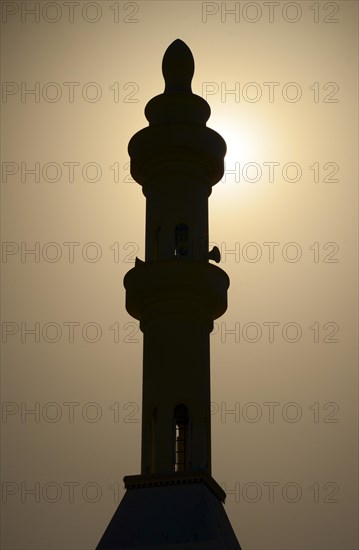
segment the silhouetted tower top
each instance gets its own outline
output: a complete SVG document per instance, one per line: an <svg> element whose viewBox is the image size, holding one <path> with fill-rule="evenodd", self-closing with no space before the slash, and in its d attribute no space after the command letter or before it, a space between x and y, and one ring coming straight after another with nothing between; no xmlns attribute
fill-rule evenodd
<svg viewBox="0 0 359 550"><path fill-rule="evenodd" d="M210 116L210 108L207 102L201 97L193 94L191 87L191 83L194 73L194 59L191 51L185 43L181 40L177 39L168 47L164 55L162 65L162 71L165 81L165 89L163 93L151 99L148 103L145 109L145 113L146 117L151 124L182 122L196 123L204 125Z"/></svg>
<svg viewBox="0 0 359 550"><path fill-rule="evenodd" d="M208 198L214 185L220 180L224 172L224 158L226 151L226 144L220 134L205 126L211 112L208 103L201 97L192 93L191 82L194 72L194 61L191 51L182 40L177 39L167 49L163 58L162 69L165 80L165 90L147 103L144 113L150 125L136 133L129 142L128 149L131 160L131 174L135 180L141 184L147 200L146 221L146 261L173 258L173 222L176 217L179 224L190 226L191 230L188 236L187 253L181 257L188 260L207 261L211 259L219 261L219 249L208 252Z"/></svg>
<svg viewBox="0 0 359 550"><path fill-rule="evenodd" d="M191 51L185 43L179 39L175 39L167 49L164 55L162 63L162 71L166 84L164 93L181 92L192 93L191 83L194 73L194 59Z"/></svg>

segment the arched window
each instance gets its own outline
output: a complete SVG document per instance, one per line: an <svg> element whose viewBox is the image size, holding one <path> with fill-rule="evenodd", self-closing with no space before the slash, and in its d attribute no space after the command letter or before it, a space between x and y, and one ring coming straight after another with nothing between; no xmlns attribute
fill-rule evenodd
<svg viewBox="0 0 359 550"><path fill-rule="evenodd" d="M175 228L175 256L180 257L187 256L188 252L189 240L189 230L187 225L183 223L178 223Z"/></svg>
<svg viewBox="0 0 359 550"><path fill-rule="evenodd" d="M188 413L187 408L184 404L180 404L175 407L174 411L175 427L175 471L185 471L188 460Z"/></svg>

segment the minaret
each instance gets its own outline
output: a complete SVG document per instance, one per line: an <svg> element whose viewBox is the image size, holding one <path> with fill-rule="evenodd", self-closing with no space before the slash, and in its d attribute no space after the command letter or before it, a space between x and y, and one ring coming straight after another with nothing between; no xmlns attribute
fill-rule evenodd
<svg viewBox="0 0 359 550"><path fill-rule="evenodd" d="M135 267L125 275L126 307L129 314L139 321L143 337L143 373L141 474L124 477L126 493L98 545L97 550L124 549L175 550L200 548L206 550L241 550L224 509L225 492L211 476L210 357L210 333L213 328L213 321L226 311L229 279L226 273L208 260L221 261L218 248L208 251L208 199L213 187L223 176L226 144L220 135L205 126L210 114L210 107L204 99L192 93L191 85L194 69L193 55L185 43L178 39L168 47L163 59L162 69L165 82L164 93L155 97L146 104L145 113L149 126L136 133L129 142L128 150L131 160L131 175L141 186L146 199L146 232L145 261L136 259Z"/></svg>

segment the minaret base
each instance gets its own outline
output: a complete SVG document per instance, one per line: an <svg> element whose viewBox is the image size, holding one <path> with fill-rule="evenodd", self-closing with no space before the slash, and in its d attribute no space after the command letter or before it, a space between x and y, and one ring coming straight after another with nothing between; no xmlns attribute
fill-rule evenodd
<svg viewBox="0 0 359 550"><path fill-rule="evenodd" d="M193 550L197 549L210 550L241 550L222 503L204 481L178 485L151 486L132 488L128 488L97 547L97 550Z"/></svg>

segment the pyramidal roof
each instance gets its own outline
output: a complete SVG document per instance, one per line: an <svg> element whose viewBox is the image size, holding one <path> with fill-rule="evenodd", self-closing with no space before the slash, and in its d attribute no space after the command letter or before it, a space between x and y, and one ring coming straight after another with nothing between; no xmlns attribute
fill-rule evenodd
<svg viewBox="0 0 359 550"><path fill-rule="evenodd" d="M222 503L203 483L188 484L157 487L148 487L128 489L123 499L119 505L96 550L192 550L241 550Z"/></svg>

